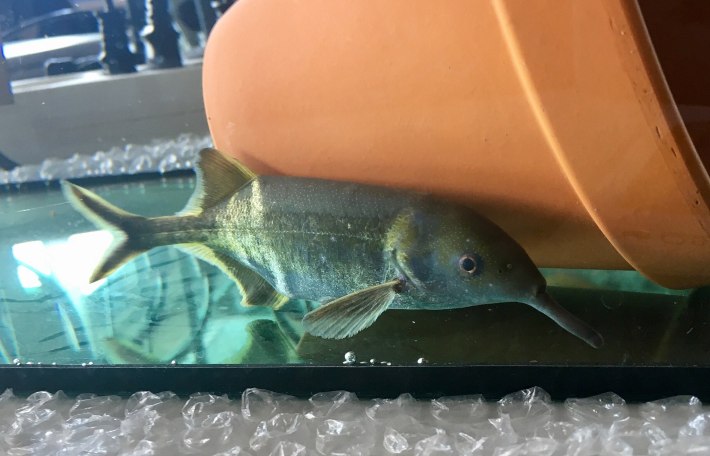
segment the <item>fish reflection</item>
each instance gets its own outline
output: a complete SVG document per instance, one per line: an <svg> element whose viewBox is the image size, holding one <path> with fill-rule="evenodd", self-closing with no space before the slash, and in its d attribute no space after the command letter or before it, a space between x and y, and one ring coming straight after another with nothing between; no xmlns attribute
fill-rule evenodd
<svg viewBox="0 0 710 456"><path fill-rule="evenodd" d="M284 364L301 361L296 353L296 346L293 340L286 335L275 321L267 319L258 319L248 323L246 327L247 341L239 351L232 357L226 361L227 363L248 364Z"/></svg>
<svg viewBox="0 0 710 456"><path fill-rule="evenodd" d="M234 347L235 351L224 359L220 360L220 364L283 364L299 362L300 360L296 352L294 341L286 336L275 321L267 319L259 319L248 322L245 329L246 341L238 347ZM109 338L102 341L105 359L111 364L163 364L170 362L182 363L186 361L193 362L199 361L194 352L186 351L177 354L171 361L163 355L155 353L136 341L121 339Z"/></svg>
<svg viewBox="0 0 710 456"><path fill-rule="evenodd" d="M43 288L32 292L35 298L21 299L0 294L0 363L22 362L63 363L166 364L174 360L179 363L240 362L241 356L253 363L270 363L285 360L296 362L298 358L291 347L295 342L274 345L259 327L245 331L250 322L261 319L288 320L288 327L299 326L304 313L299 302L286 303L277 317L271 308L241 306L239 291L234 283L216 268L174 248L167 247L152 250L105 280L87 296L72 288L64 289L53 275L39 275ZM299 334L282 336L296 341ZM278 322L271 330L280 331ZM267 348L258 349L263 340ZM268 346L277 350L272 354Z"/></svg>
<svg viewBox="0 0 710 456"><path fill-rule="evenodd" d="M197 261L194 257L174 248L161 248L141 257L109 278L91 297L93 301L92 330L98 357L110 363L165 364L175 360L178 364L191 363L266 363L299 362L294 347L302 333L293 330L305 313L304 304L296 301L285 302L277 316L273 309L261 307L246 307L239 305L240 295L235 283L212 265ZM108 313L111 319L101 326L102 313Z"/></svg>
<svg viewBox="0 0 710 456"><path fill-rule="evenodd" d="M239 292L234 283L213 266L198 261L193 257L173 248L155 249L112 276L90 297L94 302L93 339L96 343L97 356L110 363L166 364L174 360L178 363L240 363L243 356L255 363L267 363L285 359L295 362L297 358L293 349L286 353L284 348L272 345L277 352L271 353L269 338L259 327L245 331L253 321L274 318L273 309L241 306ZM102 310L107 311L112 318L103 325L99 324ZM297 311L298 307L287 303L283 308ZM256 351L264 359L259 359L251 353ZM278 331L278 325L270 330ZM259 349L261 343L267 346Z"/></svg>
<svg viewBox="0 0 710 456"><path fill-rule="evenodd" d="M511 301L524 302L552 319L563 328L595 348L603 344L601 335L562 307L547 293L545 280L523 249L498 226L467 208L416 193L362 185L300 178L259 176L211 148L200 152L197 188L184 210L176 216L145 218L119 209L88 190L63 181L63 193L73 206L96 225L113 232L116 238L107 256L92 275L91 281L107 277L129 260L155 247L174 244L219 267L238 284L244 303L278 308L291 298L319 301L321 305L303 318L304 329L316 336L339 339L351 336L370 326L387 308L440 310Z"/></svg>
<svg viewBox="0 0 710 456"><path fill-rule="evenodd" d="M107 338L102 341L102 347L105 359L112 364L161 364L165 362L164 357L152 353L139 344L134 341L112 338Z"/></svg>

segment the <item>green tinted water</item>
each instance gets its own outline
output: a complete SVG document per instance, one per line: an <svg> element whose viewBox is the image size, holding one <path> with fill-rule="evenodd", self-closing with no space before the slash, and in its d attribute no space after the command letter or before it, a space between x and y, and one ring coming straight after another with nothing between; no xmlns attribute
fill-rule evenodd
<svg viewBox="0 0 710 456"><path fill-rule="evenodd" d="M172 247L159 248L141 256L105 280L89 286L86 280L110 241L110 234L97 230L66 203L57 187L0 193L0 363L117 364L213 363L273 364L294 363L341 364L346 352L354 352L358 362L403 364L430 363L524 363L710 365L710 294L708 290L680 291L661 288L632 271L543 270L557 301L601 331L607 341L604 347L596 351L562 330L547 318L524 305L512 303L445 311L386 311L372 327L347 340L324 340L303 333L299 320L314 304L295 300L278 309L242 306L237 286L218 269ZM194 180L188 176L91 186L94 191L124 209L151 217L179 211L192 193Z"/></svg>

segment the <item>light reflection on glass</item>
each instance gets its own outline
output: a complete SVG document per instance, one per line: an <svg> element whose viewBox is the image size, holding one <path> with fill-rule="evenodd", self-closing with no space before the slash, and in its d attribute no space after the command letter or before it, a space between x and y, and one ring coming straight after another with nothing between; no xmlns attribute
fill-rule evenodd
<svg viewBox="0 0 710 456"><path fill-rule="evenodd" d="M71 297L87 296L100 287L103 281L98 281L92 284L88 284L88 278L112 240L111 234L105 231L92 231L71 235L65 240L44 242L39 240L18 243L12 246L13 255L18 262L18 277L24 288L35 288L41 286L41 276L47 280L55 280L66 293Z"/></svg>
<svg viewBox="0 0 710 456"><path fill-rule="evenodd" d="M27 267L23 265L18 265L17 271L18 279L23 288L28 289L32 289L41 287L42 285L38 275Z"/></svg>

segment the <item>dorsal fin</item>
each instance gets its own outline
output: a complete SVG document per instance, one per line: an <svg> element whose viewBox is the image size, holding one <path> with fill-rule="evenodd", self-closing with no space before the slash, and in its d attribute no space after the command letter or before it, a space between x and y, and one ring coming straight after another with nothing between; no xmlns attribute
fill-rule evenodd
<svg viewBox="0 0 710 456"><path fill-rule="evenodd" d="M178 215L199 215L203 210L211 207L233 194L243 186L255 178L256 174L235 159L226 156L213 148L205 148L200 151L200 156L195 170L196 174L196 183L194 192L184 209Z"/></svg>

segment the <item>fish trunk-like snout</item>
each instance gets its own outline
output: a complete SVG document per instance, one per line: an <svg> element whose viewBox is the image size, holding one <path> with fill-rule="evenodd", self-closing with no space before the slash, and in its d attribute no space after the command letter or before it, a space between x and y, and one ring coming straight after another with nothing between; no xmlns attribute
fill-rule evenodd
<svg viewBox="0 0 710 456"><path fill-rule="evenodd" d="M573 335L579 338L594 348L600 348L604 343L604 339L596 330L561 306L543 289L542 289L528 301L526 303L547 316L557 323L561 327Z"/></svg>

